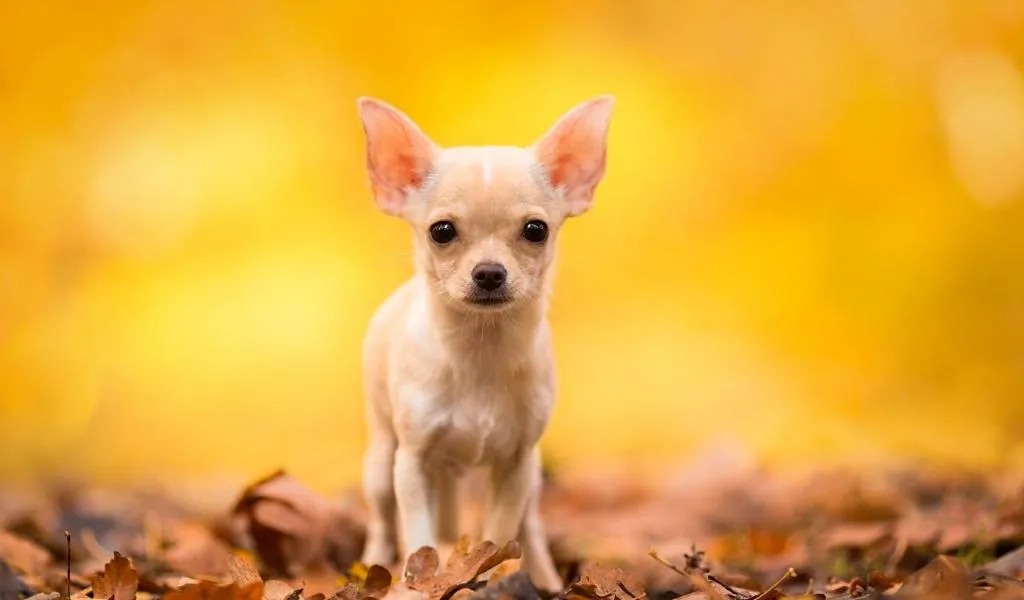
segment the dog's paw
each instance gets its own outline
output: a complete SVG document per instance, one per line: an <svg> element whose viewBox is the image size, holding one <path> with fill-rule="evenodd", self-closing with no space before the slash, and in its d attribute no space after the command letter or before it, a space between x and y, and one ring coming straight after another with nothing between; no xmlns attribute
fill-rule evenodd
<svg viewBox="0 0 1024 600"><path fill-rule="evenodd" d="M372 539L367 541L360 563L361 562L366 565L380 565L384 566L391 565L395 562L397 553L394 544L386 541Z"/></svg>

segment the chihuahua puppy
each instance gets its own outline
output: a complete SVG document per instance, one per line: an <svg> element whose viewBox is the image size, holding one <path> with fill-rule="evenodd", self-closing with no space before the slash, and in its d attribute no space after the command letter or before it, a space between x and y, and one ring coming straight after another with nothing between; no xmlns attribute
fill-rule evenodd
<svg viewBox="0 0 1024 600"><path fill-rule="evenodd" d="M363 563L391 564L399 541L406 556L421 547L453 542L457 539L456 485L459 477L469 467L487 467L491 494L483 526L483 538L499 544L518 538L523 552L522 565L538 587L553 591L564 587L550 555L538 508L542 469L537 444L554 408L556 381L546 310L557 236L564 221L588 211L605 170L607 133L614 100L608 95L585 102L564 115L531 147L438 147L403 113L378 99L360 98L357 103L366 139L366 164L373 197L381 212L404 219L413 230L415 275L385 301L372 318L363 349L369 443L364 460L363 488L370 514Z"/></svg>

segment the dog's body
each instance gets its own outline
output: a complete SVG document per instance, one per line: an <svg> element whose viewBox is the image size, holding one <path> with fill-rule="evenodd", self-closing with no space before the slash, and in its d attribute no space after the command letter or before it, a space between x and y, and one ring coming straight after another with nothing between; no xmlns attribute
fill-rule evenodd
<svg viewBox="0 0 1024 600"><path fill-rule="evenodd" d="M535 146L527 149L506 147L438 148L406 117L381 101L361 99L359 107L367 137L367 165L375 200L384 212L405 218L415 229L416 275L391 295L374 316L365 342L364 362L370 444L364 460L364 489L370 513L364 563L391 563L400 537L404 553L457 538L456 483L466 468L480 466L489 468L492 497L484 523L483 538L500 544L519 537L525 568L539 587L558 590L562 583L553 565L539 513L540 460L536 445L546 427L555 399L555 375L546 311L556 233L565 219L586 212L604 169L606 136L612 101L606 96L583 104L564 116Z"/></svg>

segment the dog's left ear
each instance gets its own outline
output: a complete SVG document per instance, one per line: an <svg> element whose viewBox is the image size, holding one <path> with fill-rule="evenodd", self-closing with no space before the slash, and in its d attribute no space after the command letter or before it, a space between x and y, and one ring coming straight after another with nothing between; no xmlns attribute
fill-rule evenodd
<svg viewBox="0 0 1024 600"><path fill-rule="evenodd" d="M556 123L532 148L538 160L546 170L553 185L562 190L569 209L569 216L577 216L587 211L592 203L595 190L604 175L606 160L606 141L614 100L614 96L606 95L582 103L562 116Z"/></svg>

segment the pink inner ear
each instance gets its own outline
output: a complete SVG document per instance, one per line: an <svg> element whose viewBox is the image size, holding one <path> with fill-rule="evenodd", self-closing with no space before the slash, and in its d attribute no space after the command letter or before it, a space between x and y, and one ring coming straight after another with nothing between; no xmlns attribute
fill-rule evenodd
<svg viewBox="0 0 1024 600"><path fill-rule="evenodd" d="M422 182L428 166L424 165L424 161L409 153L399 153L376 159L370 154L370 170L381 185L392 187L399 191L407 187L418 187Z"/></svg>
<svg viewBox="0 0 1024 600"><path fill-rule="evenodd" d="M416 125L396 109L377 100L365 99L358 102L367 138L367 167L375 198L379 206L388 213L399 214L403 207L408 189L422 186L436 152L436 147Z"/></svg>
<svg viewBox="0 0 1024 600"><path fill-rule="evenodd" d="M571 190L592 188L600 179L603 172L606 153L602 140L596 136L582 135L574 135L574 130L580 123L575 123L566 130L546 141L542 150L542 162L547 169L553 185L562 185Z"/></svg>
<svg viewBox="0 0 1024 600"><path fill-rule="evenodd" d="M537 156L547 171L553 185L562 187L574 212L585 210L592 200L594 190L604 175L606 156L606 135L612 102L609 96L583 103L565 115L537 144Z"/></svg>

